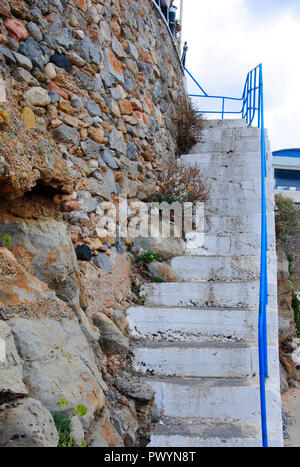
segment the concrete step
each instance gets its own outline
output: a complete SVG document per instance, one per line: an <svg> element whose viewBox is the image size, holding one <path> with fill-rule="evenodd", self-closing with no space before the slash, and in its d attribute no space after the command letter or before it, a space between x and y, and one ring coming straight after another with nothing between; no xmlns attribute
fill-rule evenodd
<svg viewBox="0 0 300 467"><path fill-rule="evenodd" d="M249 235L255 234L260 237L261 225L261 214L235 215L218 215L204 212L205 216L204 230L205 234L220 235L222 236L228 234L235 237L236 241L241 234ZM267 221L268 233L271 240L275 234L275 227L274 212L267 214ZM260 241L258 245L260 248ZM232 254L236 254L233 251Z"/></svg>
<svg viewBox="0 0 300 467"><path fill-rule="evenodd" d="M215 255L213 256L185 256L173 258L171 262L171 266L178 276L180 281L245 281L259 279L260 275L260 256L225 256Z"/></svg>
<svg viewBox="0 0 300 467"><path fill-rule="evenodd" d="M242 128L247 128L247 124L245 120L243 119L227 119L223 120L217 119L204 119L202 123L202 129L219 128L226 129L231 128L235 129Z"/></svg>
<svg viewBox="0 0 300 467"><path fill-rule="evenodd" d="M204 207L205 215L224 216L238 216L243 212L243 216L256 215L260 215L261 211L261 200L257 198L249 198L245 197L238 199L233 198L231 199L209 199L204 203ZM273 212L275 206L274 197L266 199L266 203L268 212Z"/></svg>
<svg viewBox="0 0 300 467"><path fill-rule="evenodd" d="M206 142L211 142L234 141L244 140L245 138L249 139L254 138L260 138L261 133L260 129L256 128L243 128L245 127L237 128L232 128L221 127L217 128L206 128L202 130L199 139L199 143Z"/></svg>
<svg viewBox="0 0 300 467"><path fill-rule="evenodd" d="M255 152L237 152L231 153L224 152L216 153L197 153L181 156L182 160L187 161L191 164L200 164L204 166L211 167L213 166L219 169L225 168L231 164L235 167L247 167L251 168L255 167L260 172L261 158L260 152Z"/></svg>
<svg viewBox="0 0 300 467"><path fill-rule="evenodd" d="M253 181L246 180L242 181L229 182L228 181L216 183L211 184L209 188L209 200L216 199L240 199L246 197L249 199L256 199L260 197L261 189L261 180L255 182ZM270 180L266 182L266 194L268 198L274 197L274 180Z"/></svg>
<svg viewBox="0 0 300 467"><path fill-rule="evenodd" d="M202 234L200 241L200 247L198 242L188 243L186 250L186 254L192 256L210 256L214 254L226 256L239 255L237 254L244 255L260 256L260 244L261 242L260 235L256 234L240 234L242 238L237 238L230 234L224 235L215 235L205 234L204 239ZM275 247L275 234L274 238L270 238L269 247L272 252ZM192 234L189 237L193 239ZM255 238L258 241L255 243Z"/></svg>
<svg viewBox="0 0 300 467"><path fill-rule="evenodd" d="M255 138L245 138L242 140L233 140L227 139L222 141L216 142L215 141L201 142L198 143L191 149L189 154L213 153L240 152L255 152L259 153L261 149L260 137Z"/></svg>
<svg viewBox="0 0 300 467"><path fill-rule="evenodd" d="M251 378L258 375L259 371L258 358L258 347L240 343L207 342L205 343L153 342L149 341L141 342L131 348L132 356L132 366L135 373L139 375L188 377L221 378L240 378L244 377ZM269 346L269 351L268 356L271 367L276 368L276 364L278 357L278 347Z"/></svg>
<svg viewBox="0 0 300 467"><path fill-rule="evenodd" d="M164 418L161 423L157 425L151 438L151 442L147 447L262 447L261 431L260 426L243 423L221 423L200 422L193 419L182 419ZM270 434L269 443L270 447L283 447L282 434L273 430Z"/></svg>
<svg viewBox="0 0 300 467"><path fill-rule="evenodd" d="M194 166L197 165L201 170L204 176L208 177L208 181L210 184L213 180L217 183L252 181L257 182L261 181L261 172L260 165L256 165L254 164L249 166L245 165L235 166L226 162L222 165L214 165L210 163L201 162L201 154L194 155L182 156L181 160L186 164ZM272 168L268 167L267 173L268 179L273 180L273 175Z"/></svg>
<svg viewBox="0 0 300 467"><path fill-rule="evenodd" d="M259 378L257 377L250 380L242 378L178 378L174 377L166 378L160 378L150 377L145 380L155 391L155 403L162 417L167 417L190 418L208 420L216 422L228 422L247 421L252 424L260 425L260 418L261 410L259 397L257 397L259 389ZM268 382L266 390L266 395L268 406L268 423L274 425L281 417L281 413L277 410L280 405L280 393L276 390L276 386Z"/></svg>
<svg viewBox="0 0 300 467"><path fill-rule="evenodd" d="M158 342L163 341L192 343L190 342L238 342L252 344L257 342L258 311L254 309L228 309L168 307L145 307L131 307L126 311L129 328L130 337L134 340L145 340ZM276 311L271 311L267 313L268 334L268 341L270 345L276 345L278 336L278 320Z"/></svg>
<svg viewBox="0 0 300 467"><path fill-rule="evenodd" d="M187 283L183 282L179 283L172 282L168 283L160 283L146 284L141 287L141 295L146 296L146 306L171 306L221 308L257 308L259 303L259 281L248 281L246 282L197 282ZM276 284L269 284L269 305L270 309L276 309L277 305L276 297L274 295L274 290L276 293Z"/></svg>

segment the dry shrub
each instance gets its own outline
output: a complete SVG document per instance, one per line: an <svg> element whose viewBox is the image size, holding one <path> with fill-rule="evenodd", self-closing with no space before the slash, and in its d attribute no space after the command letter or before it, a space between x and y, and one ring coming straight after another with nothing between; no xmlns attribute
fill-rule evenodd
<svg viewBox="0 0 300 467"><path fill-rule="evenodd" d="M206 201L209 197L209 195L206 177L203 176L199 167L195 164L194 166L188 165L178 159L177 160L170 158L166 161L164 170L159 174L158 179L160 190L159 188L158 202L166 201L170 204L174 202L185 202Z"/></svg>
<svg viewBox="0 0 300 467"><path fill-rule="evenodd" d="M183 154L187 154L190 150L199 140L200 135L203 128L203 117L201 114L197 113L190 98L186 96L180 98L178 102L178 107L176 123L177 125L177 151L176 155L178 156Z"/></svg>

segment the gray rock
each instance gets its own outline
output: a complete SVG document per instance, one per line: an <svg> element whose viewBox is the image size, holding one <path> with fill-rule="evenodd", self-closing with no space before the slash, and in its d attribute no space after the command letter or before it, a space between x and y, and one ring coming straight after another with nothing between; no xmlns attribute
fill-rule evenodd
<svg viewBox="0 0 300 467"><path fill-rule="evenodd" d="M108 149L106 148L101 154L102 160L112 169L117 169L119 166L120 165L116 163L115 159L112 154L112 152Z"/></svg>
<svg viewBox="0 0 300 467"><path fill-rule="evenodd" d="M51 90L50 89L49 94L50 100L52 105L53 104L60 102L62 99L62 97L56 93L54 92L56 91Z"/></svg>
<svg viewBox="0 0 300 467"><path fill-rule="evenodd" d="M71 223L89 224L90 223L90 219L89 218L86 214L79 211L74 211L72 212Z"/></svg>
<svg viewBox="0 0 300 467"><path fill-rule="evenodd" d="M21 82L25 82L28 86L34 86L38 87L39 85L39 83L36 78L34 78L30 72L23 68L19 67L14 70L13 75L16 80ZM47 101L49 97L47 92L47 94ZM50 99L49 102L50 104Z"/></svg>
<svg viewBox="0 0 300 467"><path fill-rule="evenodd" d="M111 95L113 99L118 100L121 98L121 93L119 88L115 87L110 89Z"/></svg>
<svg viewBox="0 0 300 467"><path fill-rule="evenodd" d="M30 34L33 38L34 40L38 42L42 41L43 37L42 33L40 29L37 25L37 24L31 21L27 24L27 28Z"/></svg>
<svg viewBox="0 0 300 467"><path fill-rule="evenodd" d="M32 398L28 398L0 406L0 447L57 447L59 438L51 413L37 400Z"/></svg>
<svg viewBox="0 0 300 467"><path fill-rule="evenodd" d="M179 279L172 267L165 263L163 263L156 261L154 261L149 264L147 264L147 268L153 277L158 277L164 281L167 282L174 282L179 281Z"/></svg>
<svg viewBox="0 0 300 467"><path fill-rule="evenodd" d="M128 48L127 50L130 55L132 55L132 57L136 60L138 60L138 52L135 46L132 42L128 41Z"/></svg>
<svg viewBox="0 0 300 467"><path fill-rule="evenodd" d="M64 124L52 130L53 137L58 141L61 142L79 144L79 134L76 128L71 127L65 124Z"/></svg>
<svg viewBox="0 0 300 467"><path fill-rule="evenodd" d="M115 248L113 248L112 251L111 255L109 256L103 253L101 253L94 258L94 264L101 269L107 274L109 273L115 264L116 258L116 254L117 252Z"/></svg>
<svg viewBox="0 0 300 467"><path fill-rule="evenodd" d="M90 192L86 191L79 191L78 194L78 198L77 198L81 205L80 209L85 212L90 213L96 210L98 205L98 203L96 199L91 196Z"/></svg>
<svg viewBox="0 0 300 467"><path fill-rule="evenodd" d="M117 81L123 84L124 82L124 77L123 73L118 73L120 72L116 71L115 67L112 66L109 59L109 49L106 48L104 52L104 66L105 66L107 71L117 79Z"/></svg>
<svg viewBox="0 0 300 467"><path fill-rule="evenodd" d="M19 52L24 55L28 57L32 62L32 63L43 71L45 65L49 62L50 58L50 52L49 48L29 38L20 46Z"/></svg>
<svg viewBox="0 0 300 467"><path fill-rule="evenodd" d="M61 13L63 13L63 8L62 4L60 0L49 0L49 4L53 7L58 9L57 10Z"/></svg>
<svg viewBox="0 0 300 467"><path fill-rule="evenodd" d="M101 76L104 84L106 88L109 88L113 86L115 82L115 78L113 77L111 73L110 73L105 70L104 69L101 73Z"/></svg>
<svg viewBox="0 0 300 467"><path fill-rule="evenodd" d="M71 98L71 105L76 108L78 109L82 109L84 106L84 99L74 94Z"/></svg>
<svg viewBox="0 0 300 467"><path fill-rule="evenodd" d="M129 346L128 339L124 336L113 322L102 312L99 312L93 315L93 321L95 325L99 329L100 333L100 338L99 340L102 350L107 353L112 354L119 352L128 352Z"/></svg>
<svg viewBox="0 0 300 467"><path fill-rule="evenodd" d="M59 31L59 32L55 34L55 40L57 44L63 47L68 50L73 46L74 42L73 38L72 33L69 29L64 28Z"/></svg>
<svg viewBox="0 0 300 467"><path fill-rule="evenodd" d="M133 244L132 248L132 252L138 254L142 254L151 251L160 255L163 260L167 260L173 257L178 256L183 256L185 251L185 244L183 240L177 238L171 237L162 237L158 231L157 236L147 237L136 237Z"/></svg>
<svg viewBox="0 0 300 467"><path fill-rule="evenodd" d="M99 44L95 43L91 41L90 37L86 36L83 40L79 41L76 46L75 49L84 60L89 63L93 63L97 65L99 65L101 61L101 57Z"/></svg>
<svg viewBox="0 0 300 467"><path fill-rule="evenodd" d="M79 291L77 283L77 279L78 269L76 256L73 245L65 224L52 219L46 220L30 220L26 221L18 220L12 220L5 223L0 221L0 236L6 233L13 239L10 247L13 251L17 260L27 269L29 265L24 261L24 257L28 257L32 258L31 268L34 275L39 279L47 283L60 299L70 304L77 303L79 298Z"/></svg>
<svg viewBox="0 0 300 467"><path fill-rule="evenodd" d="M14 56L13 52L12 52L2 45L0 45L0 55L1 53L4 57L5 61L9 64L15 64L16 62L16 60Z"/></svg>
<svg viewBox="0 0 300 467"><path fill-rule="evenodd" d="M18 66L23 68L27 70L27 71L31 71L33 67L33 65L30 59L27 57L23 55L16 52L13 53L16 60Z"/></svg>
<svg viewBox="0 0 300 467"><path fill-rule="evenodd" d="M113 409L112 413L114 424L118 432L122 438L124 443L124 447L131 447L135 446L138 427L137 417L136 415L135 408L132 406L130 411L128 407L119 405L121 406Z"/></svg>
<svg viewBox="0 0 300 467"><path fill-rule="evenodd" d="M98 104L94 101L91 99L90 99L87 104L87 110L92 117L96 117L97 116L101 117L102 113L100 109Z"/></svg>
<svg viewBox="0 0 300 467"><path fill-rule="evenodd" d="M27 2L31 8L38 9L44 14L47 14L49 11L49 1L47 0L27 0Z"/></svg>
<svg viewBox="0 0 300 467"><path fill-rule="evenodd" d="M0 381L0 398L8 401L11 397L16 398L28 395L28 391L23 381L23 362L19 356L17 351L11 331L7 323L3 321L0 321L0 338L3 339L6 345L6 356L4 364L0 360L0 372L1 376Z"/></svg>
<svg viewBox="0 0 300 467"><path fill-rule="evenodd" d="M125 89L127 93L131 93L131 92L134 88L134 80L130 72L126 69L124 71L124 89Z"/></svg>
<svg viewBox="0 0 300 467"><path fill-rule="evenodd" d="M123 48L121 44L115 36L113 34L112 41L112 49L115 54L118 58L124 58L126 57L126 53L125 53Z"/></svg>
<svg viewBox="0 0 300 467"><path fill-rule="evenodd" d="M15 39L11 37L8 37L7 40L7 45L11 51L18 52L20 43Z"/></svg>
<svg viewBox="0 0 300 467"><path fill-rule="evenodd" d="M44 107L50 104L50 98L48 92L48 91L43 88L39 87L33 87L27 91L24 95L24 99L26 104L30 106L42 106ZM25 72L26 70L21 69Z"/></svg>
<svg viewBox="0 0 300 467"><path fill-rule="evenodd" d="M71 435L74 439L77 445L80 446L84 440L85 436L85 434L82 425L78 416L76 416L71 418L71 426L70 424L71 431Z"/></svg>
<svg viewBox="0 0 300 467"><path fill-rule="evenodd" d="M105 173L103 175L103 184L102 189L100 194L104 199L109 201L111 198L111 194L117 194L118 190L116 185L115 178L113 172L109 169L107 169Z"/></svg>
<svg viewBox="0 0 300 467"><path fill-rule="evenodd" d="M133 161L138 159L138 153L136 145L132 142L128 142L127 144L126 155L128 158L128 159L133 160Z"/></svg>
<svg viewBox="0 0 300 467"><path fill-rule="evenodd" d="M109 142L111 149L114 149L118 151L122 154L125 154L126 152L126 144L124 138L123 133L114 128L110 133Z"/></svg>
<svg viewBox="0 0 300 467"><path fill-rule="evenodd" d="M93 352L79 324L78 320L75 316L73 319L65 319L58 321L51 319L38 319L32 320L21 318L14 318L9 321L19 352L24 361L24 373L32 394L36 398L53 413L58 412L57 401L63 397L68 400L69 406L61 411L66 415L70 415L75 407L80 404L85 405L88 410L86 415L80 418L83 427L87 428L94 416L95 412L102 409L104 405L104 395L102 389L105 385L99 372L96 364Z"/></svg>
<svg viewBox="0 0 300 467"><path fill-rule="evenodd" d="M140 402L150 402L153 398L154 400L155 392L148 384L143 382L140 378L134 377L126 373L123 373L122 376L117 376L114 383L117 389L123 394L127 396Z"/></svg>
<svg viewBox="0 0 300 467"><path fill-rule="evenodd" d="M92 91L94 87L94 80L86 73L78 69L74 79L78 86L88 91Z"/></svg>
<svg viewBox="0 0 300 467"><path fill-rule="evenodd" d="M84 142L81 142L80 145L85 157L85 158L89 159L91 158L98 159L98 158L100 154L100 150L101 146L93 140L89 138L86 138L88 139Z"/></svg>

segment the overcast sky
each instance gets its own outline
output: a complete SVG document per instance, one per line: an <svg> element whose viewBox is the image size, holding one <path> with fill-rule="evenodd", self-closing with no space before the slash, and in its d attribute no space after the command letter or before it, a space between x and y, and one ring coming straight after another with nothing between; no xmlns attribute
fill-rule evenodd
<svg viewBox="0 0 300 467"><path fill-rule="evenodd" d="M184 0L183 40L187 41L189 47L186 66L197 79L208 94L214 94L241 97L246 76L249 70L262 62L264 71L265 99L265 125L268 129L273 150L300 146L300 6L300 0ZM192 93L195 89L189 81L189 89ZM175 4L179 6L180 1L176 0Z"/></svg>

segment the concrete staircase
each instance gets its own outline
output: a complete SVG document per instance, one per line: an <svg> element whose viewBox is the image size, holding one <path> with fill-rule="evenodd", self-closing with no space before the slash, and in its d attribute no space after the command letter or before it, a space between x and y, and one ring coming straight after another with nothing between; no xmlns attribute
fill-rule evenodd
<svg viewBox="0 0 300 467"><path fill-rule="evenodd" d="M261 446L260 406L257 333L258 319L260 253L260 134L258 129L246 127L245 122L239 120L211 121L207 120L201 142L194 147L190 154L182 157L186 163L198 163L211 186L210 200L205 203L205 234L203 246L187 249L186 255L172 259L172 265L181 282L148 284L143 287L142 294L147 295L146 306L132 307L127 311L132 341L132 364L136 373L143 376L156 392L156 402L162 417L153 432L150 446L191 447L216 446ZM270 378L267 383L267 397L269 444L273 446L283 446L279 373L276 275L277 271L274 224L274 198L270 152L268 148L268 173L267 194L269 245L269 293L268 326Z"/></svg>

